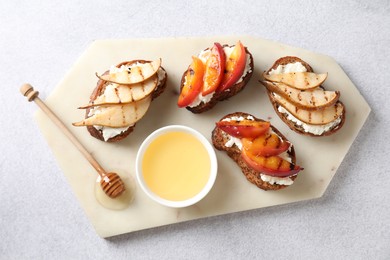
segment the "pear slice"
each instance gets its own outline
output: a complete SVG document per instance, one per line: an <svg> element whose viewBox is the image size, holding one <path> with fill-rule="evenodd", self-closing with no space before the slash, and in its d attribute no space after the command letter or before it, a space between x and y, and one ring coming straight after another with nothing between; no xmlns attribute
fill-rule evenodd
<svg viewBox="0 0 390 260"><path fill-rule="evenodd" d="M270 74L264 73L263 76L264 78L269 81L283 83L297 89L304 90L308 90L313 89L319 86L325 81L327 77L327 73L323 74L318 74L310 72L294 72L290 73Z"/></svg>
<svg viewBox="0 0 390 260"><path fill-rule="evenodd" d="M150 95L149 96L141 100L122 105L108 106L102 106L94 108L93 115L79 122L73 123L74 126L88 126L93 125L106 126L116 128L128 126L133 125L144 116L148 109L152 99Z"/></svg>
<svg viewBox="0 0 390 260"><path fill-rule="evenodd" d="M120 85L113 83L106 85L104 92L93 101L89 104L78 108L82 109L96 106L105 105L125 104L140 100L150 95L156 88L158 83L158 78L156 74L150 78L144 81L130 86L126 85Z"/></svg>
<svg viewBox="0 0 390 260"><path fill-rule="evenodd" d="M331 106L318 110L306 110L298 108L294 105L281 96L276 94L271 94L276 102L283 107L288 111L295 117L301 121L313 125L322 125L327 124L335 120L341 116L344 111L344 107L341 102L337 102L337 103Z"/></svg>
<svg viewBox="0 0 390 260"><path fill-rule="evenodd" d="M138 83L143 81L151 77L156 74L158 70L161 66L161 58L154 61L144 63L140 63L136 65L132 65L127 68L129 69L124 69L114 73L104 74L100 76L97 73L96 75L99 79L110 82L123 85L130 85ZM122 65L125 66L127 65Z"/></svg>
<svg viewBox="0 0 390 260"><path fill-rule="evenodd" d="M266 87L269 91L277 93L285 98L291 103L300 108L308 110L312 110L321 109L325 107L331 106L336 103L340 95L340 91L326 91L319 87L313 90L299 90L282 83L263 81L262 82Z"/></svg>

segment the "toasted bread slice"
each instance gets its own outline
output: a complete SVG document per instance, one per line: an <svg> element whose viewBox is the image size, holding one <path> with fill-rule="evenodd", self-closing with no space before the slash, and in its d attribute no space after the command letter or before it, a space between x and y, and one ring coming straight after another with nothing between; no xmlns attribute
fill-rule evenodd
<svg viewBox="0 0 390 260"><path fill-rule="evenodd" d="M317 109L307 109L288 103L280 102L284 99L279 98L274 92L267 88L267 93L273 107L278 116L288 125L290 129L300 134L315 137L326 136L331 135L341 129L345 121L345 105L339 100L340 92L335 92L338 98L332 101L330 106L321 107ZM273 70L277 70L280 65L284 66L291 64L299 63L305 68L307 72L314 72L311 66L300 58L292 56L287 56L278 59L264 74L268 74ZM296 117L297 115L314 116L318 118L323 115L320 114L326 114L327 119L325 120L323 125L319 124L308 123L308 120L301 120ZM333 120L329 120L329 109L334 108L335 117ZM260 81L266 88L269 83L270 82ZM320 91L324 90L323 86L319 86ZM288 111L292 111L292 114Z"/></svg>
<svg viewBox="0 0 390 260"><path fill-rule="evenodd" d="M254 184L258 187L264 190L277 190L285 188L290 185L286 185L278 184L266 181L263 180L261 175L266 175L263 173L255 170L249 166L244 160L241 155L241 149L235 144L231 145L226 145L230 140L230 136L216 126L212 132L212 142L215 148L221 151L225 151L229 157L233 159L238 165L248 181ZM219 120L221 121L226 118L239 117L247 118L250 117L257 121L264 121L253 116L249 114L241 112L236 112L224 116ZM291 163L295 164L296 160L295 151L292 144L287 152L287 157L291 158ZM272 131L285 141L288 141L275 127L271 125ZM289 179L288 181L292 182L296 179L297 175L296 175L282 179Z"/></svg>
<svg viewBox="0 0 390 260"><path fill-rule="evenodd" d="M105 141L101 127L87 126L88 132L94 137L102 141L111 142L115 142L123 139L126 137L134 130L135 124L122 131L121 132ZM167 78L167 74L164 68L160 67L157 73L158 78L158 82L156 87L150 95L151 95L152 100L158 97L165 90L166 86ZM92 103L100 94L104 92L106 86L111 83L100 79L99 80L96 87L90 97L90 103ZM127 62L123 62L117 65L117 67L124 65L130 65L137 62L142 63L148 62L144 60L134 60ZM86 111L85 118L88 118L91 108L87 108ZM103 75L108 74L110 71L106 71Z"/></svg>
<svg viewBox="0 0 390 260"><path fill-rule="evenodd" d="M237 94L245 88L251 77L253 73L254 67L253 56L245 46L245 50L247 55L247 59L249 59L249 69L247 69L243 72L245 73L242 79L229 88L221 92L215 92L210 100L206 102L202 101L198 105L191 107L190 105L185 108L193 113L201 113L209 110L215 106L219 102L227 99ZM181 81L180 93L182 89L185 81L185 77L187 73L187 69L183 74ZM234 47L234 45L230 46L226 44L222 47ZM208 48L203 51L206 51L210 48Z"/></svg>

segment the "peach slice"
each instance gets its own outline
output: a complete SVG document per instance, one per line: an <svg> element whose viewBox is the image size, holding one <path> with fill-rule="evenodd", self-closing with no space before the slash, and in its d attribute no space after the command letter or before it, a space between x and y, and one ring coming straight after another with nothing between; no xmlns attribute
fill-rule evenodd
<svg viewBox="0 0 390 260"><path fill-rule="evenodd" d="M288 150L290 146L290 143L281 139L279 136L273 133L267 133L257 137L253 139L249 138L245 138L241 139L243 145L243 149L254 155L261 156L273 156L278 155Z"/></svg>
<svg viewBox="0 0 390 260"><path fill-rule="evenodd" d="M257 121L249 120L243 119L245 120L237 121L234 120L230 121L220 121L216 123L217 127L219 128L228 134L235 137L240 138L254 138L261 135L265 133L269 130L270 126L270 122L264 121Z"/></svg>
<svg viewBox="0 0 390 260"><path fill-rule="evenodd" d="M209 56L206 62L206 65L204 77L204 81L202 89L202 95L205 96L215 91L224 77L226 58L225 53L222 46L218 43L214 43L213 47L211 48Z"/></svg>
<svg viewBox="0 0 390 260"><path fill-rule="evenodd" d="M239 80L243 73L245 69L246 61L246 52L245 48L241 42L239 41L235 46L232 52L229 57L226 58L226 61L225 74L220 86L218 87L217 92L221 92L227 89L233 85Z"/></svg>
<svg viewBox="0 0 390 260"><path fill-rule="evenodd" d="M278 177L289 177L295 175L304 168L301 167L289 162L278 156L271 156L267 157L263 156L257 156L250 153L243 149L241 154L243 159L248 165L248 166L257 171L262 172L267 175Z"/></svg>
<svg viewBox="0 0 390 260"><path fill-rule="evenodd" d="M181 92L178 101L178 107L185 107L191 104L195 98L200 94L203 83L204 70L204 65L202 61L198 57L192 56L193 62L189 67L185 76L185 80L184 85L181 90Z"/></svg>

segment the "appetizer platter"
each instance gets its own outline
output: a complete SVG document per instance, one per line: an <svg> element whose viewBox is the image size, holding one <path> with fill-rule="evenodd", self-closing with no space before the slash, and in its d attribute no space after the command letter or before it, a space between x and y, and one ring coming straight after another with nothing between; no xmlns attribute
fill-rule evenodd
<svg viewBox="0 0 390 260"><path fill-rule="evenodd" d="M104 197L94 169L41 111L37 111L35 118L75 195L98 234L103 238L154 227L213 216L318 198L322 196L363 125L370 112L370 108L356 87L333 58L325 55L267 40L246 36L215 36L211 37L111 40L97 40L89 46L45 101L102 166L118 173L126 185L126 193L120 201ZM217 159L218 171L213 187L203 199L191 206L179 208L166 207L149 198L140 187L136 177L136 156L141 145L152 132L170 125L183 125L198 131L214 146ZM337 123L318 134L305 133L303 125L312 124L323 128L337 119ZM305 70L278 68L292 63L288 59L308 66ZM107 134L103 128L122 128L116 132ZM249 133L240 130L243 126L258 129ZM118 119L125 111L132 111L129 117ZM227 148L229 134L236 138ZM138 74L143 76L141 80L135 78ZM173 158L171 164L179 163ZM268 143L264 139L276 140ZM307 92L314 93L307 98ZM200 85L198 78L204 79Z"/></svg>

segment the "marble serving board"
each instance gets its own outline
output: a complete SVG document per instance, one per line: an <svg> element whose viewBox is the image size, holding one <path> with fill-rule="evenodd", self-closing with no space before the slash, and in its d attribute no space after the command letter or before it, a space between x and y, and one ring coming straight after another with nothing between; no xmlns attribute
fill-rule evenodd
<svg viewBox="0 0 390 260"><path fill-rule="evenodd" d="M223 36L218 37L109 40L96 40L85 51L50 95L46 98L46 102L101 164L107 171L116 171L124 177L134 181L131 189L134 195L134 201L125 210L111 210L104 207L96 200L95 194L96 172L50 120L41 111L37 111L35 118L74 193L96 231L103 238L149 228L206 217L318 198L322 196L370 112L370 108L355 86L334 59L325 55L263 39L246 36ZM196 205L181 209L170 208L159 205L146 196L135 181L135 157L141 143L151 132L166 125L179 124L193 127L211 141L211 132L216 122L224 115L236 111L242 111L270 121L294 144L297 156L297 163L305 168L298 176L294 184L286 189L275 191L264 191L249 183L234 162L223 152L217 151L218 167L218 175L214 186L209 194ZM78 121L84 117L84 111L76 108L87 103L97 81L95 72L102 73L111 66L126 60L141 59L151 60L162 57L162 63L168 74L167 88L163 94L152 102L151 106L145 117L137 124L134 131L123 141L116 143L105 143L90 136L86 129L73 127L70 123ZM329 137L314 138L297 134L289 129L279 118L274 111L266 95L265 90L258 81L262 72L268 69L277 58L288 55L295 55L309 63L317 73L328 72L328 77L323 86L329 90L339 90L347 111L345 124L339 132ZM181 75L191 62L191 56L217 42L234 45L240 39L254 56L254 73L245 90L227 101L221 102L212 110L202 114L193 114L185 109L180 109L176 106Z"/></svg>

